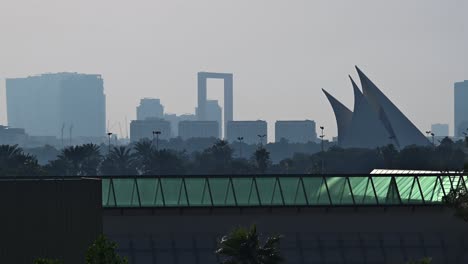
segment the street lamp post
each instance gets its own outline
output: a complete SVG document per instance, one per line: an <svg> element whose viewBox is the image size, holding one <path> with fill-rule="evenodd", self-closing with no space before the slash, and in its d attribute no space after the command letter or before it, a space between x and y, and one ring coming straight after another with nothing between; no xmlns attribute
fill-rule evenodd
<svg viewBox="0 0 468 264"><path fill-rule="evenodd" d="M321 167L320 169L322 175L324 172L324 159L323 155L324 149L324 126L320 126L321 132L320 139L321 137L321 150L322 154L321 161Z"/></svg>
<svg viewBox="0 0 468 264"><path fill-rule="evenodd" d="M152 132L153 134L153 143L154 141L154 137L156 134L156 150L159 150L159 136L161 133L161 131L154 131Z"/></svg>
<svg viewBox="0 0 468 264"><path fill-rule="evenodd" d="M111 150L111 137L112 133L110 132L107 133L108 139L108 154L110 154Z"/></svg>
<svg viewBox="0 0 468 264"><path fill-rule="evenodd" d="M433 132L429 130L424 132L426 133L426 134L428 138L432 136L432 145L434 145L434 133L431 133Z"/></svg>
<svg viewBox="0 0 468 264"><path fill-rule="evenodd" d="M239 142L239 158L242 158L242 147L243 139L245 138L241 137L237 137L237 138Z"/></svg>
<svg viewBox="0 0 468 264"><path fill-rule="evenodd" d="M432 143L435 148L435 135L432 131L431 133L432 139Z"/></svg>
<svg viewBox="0 0 468 264"><path fill-rule="evenodd" d="M266 136L266 134L262 134L264 135L257 135L259 138L261 148L262 146L263 148L263 138L267 137Z"/></svg>
<svg viewBox="0 0 468 264"><path fill-rule="evenodd" d="M324 126L320 126L321 131L321 135L319 136L321 139L321 151L324 152Z"/></svg>

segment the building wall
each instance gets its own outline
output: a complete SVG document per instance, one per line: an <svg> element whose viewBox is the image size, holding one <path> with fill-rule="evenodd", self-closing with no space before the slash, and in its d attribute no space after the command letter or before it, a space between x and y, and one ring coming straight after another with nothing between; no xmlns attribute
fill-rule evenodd
<svg viewBox="0 0 468 264"><path fill-rule="evenodd" d="M467 105L468 97L468 80L463 81L455 83L454 88L454 133L455 137L462 137L464 136L463 132L467 132L468 124L468 103Z"/></svg>
<svg viewBox="0 0 468 264"><path fill-rule="evenodd" d="M11 127L24 128L29 135L36 136L42 136L53 135L57 136L60 131L62 124L60 124L59 98L60 82L63 76L47 74L48 75L34 76L24 78L6 79L6 91L7 111L8 125Z"/></svg>
<svg viewBox="0 0 468 264"><path fill-rule="evenodd" d="M72 131L72 137L100 137L104 138L106 135L106 99L104 94L103 81L100 75L73 74L61 81L60 92L60 120L65 124L69 126L73 126Z"/></svg>
<svg viewBox="0 0 468 264"><path fill-rule="evenodd" d="M171 138L171 125L169 121L158 119L147 119L145 120L132 120L130 124L130 138L131 142L135 142L139 141L143 139L147 139L152 140L153 135L153 131L160 131L159 139L167 139Z"/></svg>
<svg viewBox="0 0 468 264"><path fill-rule="evenodd" d="M411 259L417 259L427 256L433 257L434 263L468 263L468 224L454 217L452 211L436 207L400 208L364 208L241 208L137 210L104 210L104 232L120 244L119 252L129 257L131 263L147 264L162 263L168 264L175 263L219 263L214 253L217 241L234 227L241 225L247 226L255 223L260 234L278 233L284 235L281 245L282 254L286 257L288 263L354 263L358 264L373 263L404 263Z"/></svg>
<svg viewBox="0 0 468 264"><path fill-rule="evenodd" d="M302 143L313 142L317 141L316 125L314 121L308 120L301 121L276 121L275 126L275 142L279 142L283 138L287 140L291 143Z"/></svg>
<svg viewBox="0 0 468 264"><path fill-rule="evenodd" d="M55 74L46 74L24 78L8 79L6 81L7 111L8 123L10 127L24 128L29 135L34 136L52 136L61 137L62 125L66 127L67 136L70 127L73 126L72 137L105 137L106 127L105 96L103 90L103 81L99 75L92 75L72 73L57 73Z"/></svg>
<svg viewBox="0 0 468 264"><path fill-rule="evenodd" d="M184 121L194 121L196 120L196 116L191 114L187 114L179 115L179 116L175 114L164 114L164 119L169 121L171 125L171 129L172 137L178 137L179 134L178 131L179 122Z"/></svg>
<svg viewBox="0 0 468 264"><path fill-rule="evenodd" d="M179 135L182 139L195 138L207 138L212 137L219 138L219 124L215 121L180 121L178 128Z"/></svg>
<svg viewBox="0 0 468 264"><path fill-rule="evenodd" d="M46 257L60 259L67 263L84 264L86 250L102 231L102 199L101 182L97 180L26 180L12 181L4 180L0 181L0 207L3 214L0 218L0 257L2 263L31 264L35 258Z"/></svg>
<svg viewBox="0 0 468 264"><path fill-rule="evenodd" d="M137 108L137 120L144 120L148 118L163 118L164 114L164 108L160 102L160 99L149 98L145 98L140 100L140 104Z"/></svg>
<svg viewBox="0 0 468 264"><path fill-rule="evenodd" d="M238 137L243 137L243 142L247 144L258 144L260 141L258 135L266 135L263 141L264 145L267 141L267 122L262 120L258 120L256 121L229 121L227 124L226 139L230 142L238 141L237 140Z"/></svg>
<svg viewBox="0 0 468 264"><path fill-rule="evenodd" d="M436 135L434 136L441 137L445 137L449 136L449 125L447 124L432 124L431 127L431 131Z"/></svg>

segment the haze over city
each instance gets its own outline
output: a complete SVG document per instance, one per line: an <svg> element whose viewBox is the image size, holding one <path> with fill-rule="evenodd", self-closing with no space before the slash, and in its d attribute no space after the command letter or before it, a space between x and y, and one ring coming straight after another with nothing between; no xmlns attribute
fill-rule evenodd
<svg viewBox="0 0 468 264"><path fill-rule="evenodd" d="M0 123L6 124L5 103L5 78L21 77L48 72L77 72L102 74L107 102L107 118L111 124L135 119L135 108L142 97L159 97L166 111L179 114L193 113L197 103L197 71L233 72L234 76L234 119L241 120L263 119L269 122L269 140L274 138L274 121L284 119L311 119L326 127L327 138L337 134L334 115L320 88L326 89L351 108L354 102L347 74L357 78L353 67L357 64L408 117L422 132L433 123L449 123L453 135L453 83L467 79L468 73L468 19L466 15L468 4L464 1L395 1L380 3L373 1L239 1L140 1L136 3L125 1L41 1L5 1L0 4L0 30L2 37L0 52ZM222 81L208 80L208 98L222 100Z"/></svg>

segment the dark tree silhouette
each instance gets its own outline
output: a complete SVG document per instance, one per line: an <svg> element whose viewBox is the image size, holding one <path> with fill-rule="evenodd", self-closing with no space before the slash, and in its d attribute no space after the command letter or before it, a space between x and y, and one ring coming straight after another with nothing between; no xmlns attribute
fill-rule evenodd
<svg viewBox="0 0 468 264"><path fill-rule="evenodd" d="M133 154L131 149L125 146L120 146L118 147L113 147L110 152L108 156L104 159L101 165L100 170L102 175L137 175L137 165L135 155Z"/></svg>
<svg viewBox="0 0 468 264"><path fill-rule="evenodd" d="M135 155L138 173L144 175L148 175L152 174L152 158L154 150L153 147L152 142L148 140L141 140L134 145Z"/></svg>
<svg viewBox="0 0 468 264"><path fill-rule="evenodd" d="M235 229L225 236L223 236L217 247L216 253L222 257L224 264L273 264L282 263L284 260L280 254L279 245L281 236L275 235L267 238L264 244L262 246L255 224L249 230L241 227Z"/></svg>
<svg viewBox="0 0 468 264"><path fill-rule="evenodd" d="M0 176L40 176L43 172L37 161L35 157L24 153L22 149L16 145L0 145Z"/></svg>
<svg viewBox="0 0 468 264"><path fill-rule="evenodd" d="M98 169L102 159L99 146L92 144L85 144L80 146L71 146L63 149L57 160L50 162L46 167L47 172L51 175L62 176L93 176L98 175Z"/></svg>
<svg viewBox="0 0 468 264"><path fill-rule="evenodd" d="M86 253L86 264L128 264L128 261L126 257L122 257L117 254L116 251L118 245L114 242L108 240L104 235L100 235L93 243L88 249Z"/></svg>
<svg viewBox="0 0 468 264"><path fill-rule="evenodd" d="M231 173L231 167L233 151L227 142L222 140L218 140L214 145L209 148L205 149L202 153L195 155L195 168L198 173L215 174L226 174Z"/></svg>
<svg viewBox="0 0 468 264"><path fill-rule="evenodd" d="M263 147L259 147L255 152L253 156L253 158L256 164L256 166L259 172L263 174L265 173L267 169L271 162L270 159L270 153Z"/></svg>

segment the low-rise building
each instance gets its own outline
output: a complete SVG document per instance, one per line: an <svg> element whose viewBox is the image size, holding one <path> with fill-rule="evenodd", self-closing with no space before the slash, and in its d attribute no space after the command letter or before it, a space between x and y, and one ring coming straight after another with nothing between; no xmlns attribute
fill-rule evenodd
<svg viewBox="0 0 468 264"><path fill-rule="evenodd" d="M267 142L267 122L262 120L257 120L255 121L229 121L227 124L226 138L229 142L233 142L238 140L238 138L242 138L243 142L247 144L254 144L261 143L263 144Z"/></svg>
<svg viewBox="0 0 468 264"><path fill-rule="evenodd" d="M214 121L180 121L178 125L178 129L179 135L182 139L195 138L208 138L212 137L219 138L219 126L218 122Z"/></svg>
<svg viewBox="0 0 468 264"><path fill-rule="evenodd" d="M159 139L167 139L171 138L171 125L169 121L161 119L155 118L150 118L143 120L135 120L131 121L130 128L130 141L135 142L139 141L143 139L153 139L153 132L159 131L161 133L158 135Z"/></svg>
<svg viewBox="0 0 468 264"><path fill-rule="evenodd" d="M284 139L291 143L302 143L313 142L317 141L316 125L314 121L310 120L287 120L283 121L276 121L275 126L275 142L279 142L282 139Z"/></svg>

